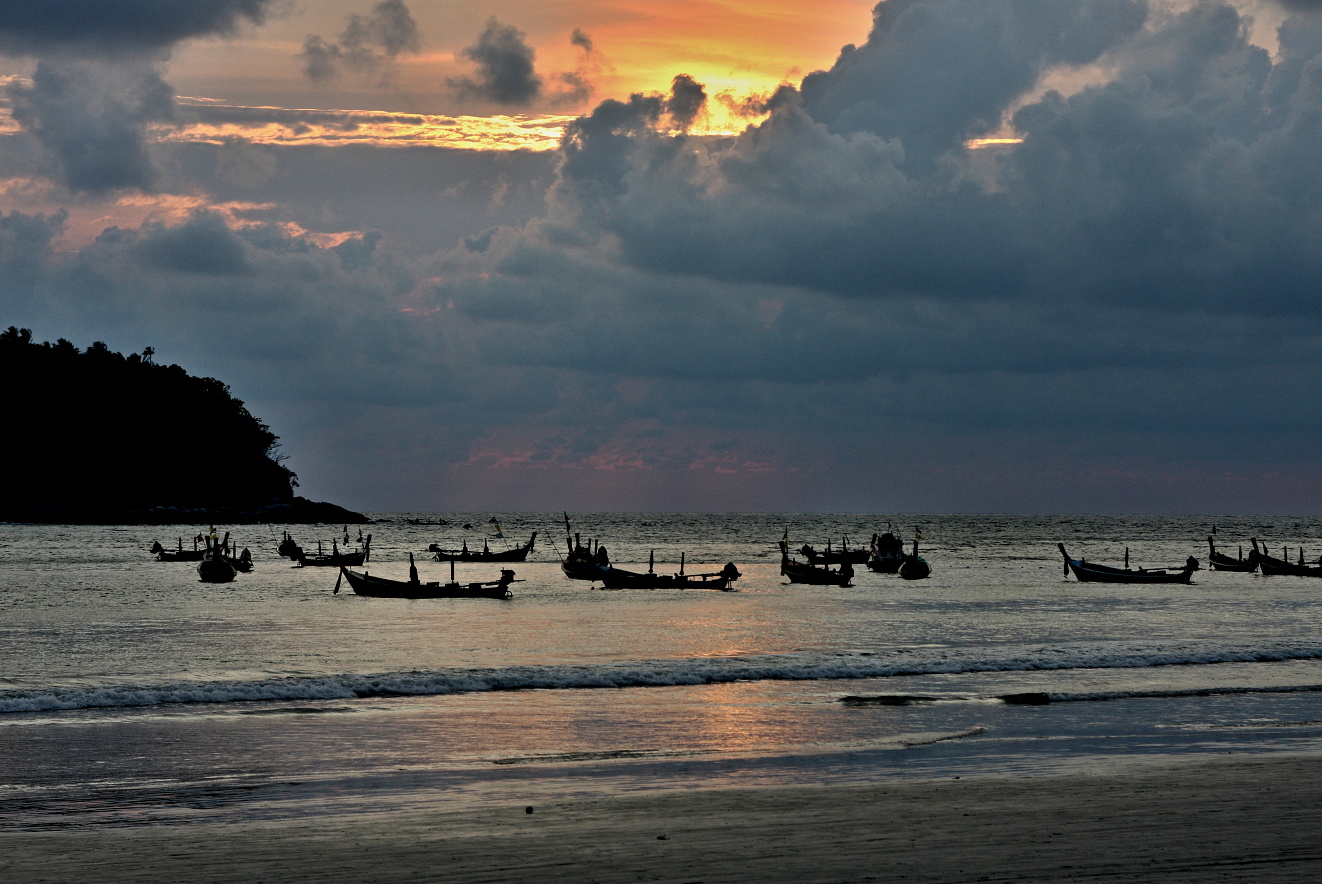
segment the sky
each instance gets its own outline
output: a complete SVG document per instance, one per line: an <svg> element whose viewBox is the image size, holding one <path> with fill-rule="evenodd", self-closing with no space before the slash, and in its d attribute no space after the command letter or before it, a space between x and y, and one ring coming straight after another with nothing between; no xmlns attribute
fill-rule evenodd
<svg viewBox="0 0 1322 884"><path fill-rule="evenodd" d="M366 511L659 511L1319 514L1322 505L1322 245L1322 0L673 0L574 0L553 4L514 0L48 0L0 5L0 326L30 328L37 340L99 341L221 380L277 433L302 495Z"/></svg>

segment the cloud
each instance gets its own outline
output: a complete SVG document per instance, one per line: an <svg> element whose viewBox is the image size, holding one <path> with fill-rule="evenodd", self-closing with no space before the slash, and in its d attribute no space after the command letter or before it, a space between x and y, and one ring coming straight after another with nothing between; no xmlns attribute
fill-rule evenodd
<svg viewBox="0 0 1322 884"><path fill-rule="evenodd" d="M571 35L571 44L580 47L588 54L594 53L594 44L592 38L584 31L580 28L575 28Z"/></svg>
<svg viewBox="0 0 1322 884"><path fill-rule="evenodd" d="M88 57L153 54L188 39L235 34L244 24L262 24L283 0L188 0L184 2L163 2L159 0L117 0L113 4L94 0L42 0L36 3L9 3L0 8L0 55L47 57L53 55Z"/></svg>
<svg viewBox="0 0 1322 884"><path fill-rule="evenodd" d="M96 193L125 188L151 189L156 176L150 154L148 130L153 124L169 124L178 120L173 91L151 63L85 61L43 62L39 63L29 84L15 81L8 88L13 118L45 147L56 163L61 181L72 190Z"/></svg>
<svg viewBox="0 0 1322 884"><path fill-rule="evenodd" d="M1172 7L1120 1L886 0L870 37L830 68L766 99L767 119L731 137L684 132L706 90L695 78L678 78L669 93L606 100L570 124L556 156L396 149L386 164L379 149L178 144L171 168L177 188L237 201L261 192L262 206L124 226L81 248L54 249L63 219L16 214L0 221L0 255L20 323L38 333L188 355L190 369L224 377L280 431L305 486L360 506L489 505L785 509L1316 509L1318 416L1312 404L1322 375L1322 305L1315 294L1322 256L1322 172L1314 159L1322 134L1322 21L1311 15L1286 16L1274 56L1253 43L1245 14L1223 2ZM1003 126L1022 142L973 151L963 141ZM243 328L220 342L215 328Z"/></svg>
<svg viewBox="0 0 1322 884"><path fill-rule="evenodd" d="M463 98L487 101L506 106L527 106L542 95L543 81L534 68L535 51L526 41L524 33L513 26L501 24L495 17L491 17L476 43L461 50L457 56L475 65L477 69L474 76L449 79L449 85Z"/></svg>
<svg viewBox="0 0 1322 884"><path fill-rule="evenodd" d="M1148 16L1144 0L988 0L974 4L953 0L889 0L876 6L872 31L863 47L845 46L832 70L807 75L802 84L804 107L813 118L838 133L868 132L883 138L904 136L908 163L929 163L936 155L958 147L966 139L995 128L1008 104L1029 90L1044 72L1058 65L1084 66L1139 31Z"/></svg>
<svg viewBox="0 0 1322 884"><path fill-rule="evenodd" d="M1322 314L1314 289L1320 262L1322 171L1307 158L1318 142L1322 90L1312 73L1322 52L1322 25L1303 17L1286 19L1277 59L1251 43L1247 18L1227 3L1202 3L1160 15L1130 0L1084 2L887 0L867 44L844 51L836 65L769 99L770 118L736 137L699 139L666 134L662 123L678 94L606 101L567 128L548 219L483 235L480 250L461 249L445 261L443 298L477 324L531 321L538 334L503 351L505 360L607 377L649 378L740 390L726 414L753 432L757 386L817 398L820 408L785 404L775 412L785 433L808 432L813 421L875 408L916 434L1009 432L1101 433L1121 452L1118 427L1151 445L1214 459L1216 446L1187 438L1194 428L1229 449L1237 446L1208 414L1223 414L1226 400L1251 409L1254 387L1276 374L1300 397L1322 372L1316 349ZM971 152L963 143L1007 121L1024 140L1013 147ZM1319 422L1292 407L1274 420L1277 434ZM1068 70L1088 73L1069 95L1040 85ZM691 409L657 399L652 416L704 421Z"/></svg>
<svg viewBox="0 0 1322 884"><path fill-rule="evenodd" d="M183 224L173 227L156 224L149 227L140 234L140 241L136 248L137 254L146 265L163 271L218 276L237 276L250 274L253 269L247 257L248 248L241 237L231 230L219 215L203 212Z"/></svg>
<svg viewBox="0 0 1322 884"><path fill-rule="evenodd" d="M685 131L690 127L705 108L707 97L704 87L688 74L680 74L673 78L671 94L666 103L666 111L677 128Z"/></svg>
<svg viewBox="0 0 1322 884"><path fill-rule="evenodd" d="M308 34L299 56L303 63L303 74L315 81L329 80L339 75L341 66L362 75L375 75L383 85L388 83L396 62L401 56L420 52L422 47L421 32L403 0L380 0L367 15L352 13L347 16L345 28L336 42L328 42L319 35Z"/></svg>
<svg viewBox="0 0 1322 884"><path fill-rule="evenodd" d="M150 153L148 131L154 125L170 125L178 120L173 91L159 71L174 45L188 39L232 34L243 24L262 24L277 4L275 0L197 0L181 3L135 0L111 4L80 0L51 0L32 4L8 4L0 12L0 54L39 59L30 84L14 79L5 90L13 105L13 117L47 149L61 182L72 190L93 193L126 188L151 189L157 175Z"/></svg>

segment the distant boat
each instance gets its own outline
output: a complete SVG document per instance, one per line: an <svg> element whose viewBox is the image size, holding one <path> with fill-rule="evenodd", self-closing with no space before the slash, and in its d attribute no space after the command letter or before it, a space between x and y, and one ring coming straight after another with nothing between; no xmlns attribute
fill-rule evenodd
<svg viewBox="0 0 1322 884"><path fill-rule="evenodd" d="M1322 577L1322 561L1316 566L1311 566L1304 563L1302 545L1299 550L1297 563L1288 562L1288 548L1284 551L1283 558L1277 558L1266 554L1264 543L1263 549L1259 551L1257 538L1251 538L1253 550L1251 558L1257 562L1263 576L1297 576Z"/></svg>
<svg viewBox="0 0 1322 884"><path fill-rule="evenodd" d="M1128 549L1126 549L1124 568L1100 565L1070 558L1062 542L1058 544L1058 548L1064 558L1066 576L1071 573L1081 582L1126 583L1190 583L1193 571L1198 568L1198 561L1191 556L1182 569L1129 569L1128 564Z"/></svg>
<svg viewBox="0 0 1322 884"><path fill-rule="evenodd" d="M842 562L836 571L824 566L818 566L793 560L788 554L788 544L784 539L779 542L782 553L781 574L787 577L790 583L813 585L832 585L849 588L854 572L850 562Z"/></svg>
<svg viewBox="0 0 1322 884"><path fill-rule="evenodd" d="M566 512L565 519L567 552L562 561L562 570L568 578L578 580L601 581L610 568L609 555L606 548L589 539L587 545L583 544L580 534L571 533L570 522Z"/></svg>
<svg viewBox="0 0 1322 884"><path fill-rule="evenodd" d="M412 553L410 553L410 576L408 581L386 579L352 571L344 566L340 566L340 578L348 581L355 594L372 597L414 599L443 598L477 598L510 599L512 594L508 587L515 579L515 571L507 569L501 570L498 580L461 583L454 580L454 563L451 561L451 580L447 584L437 581L423 582L419 580ZM338 578L334 592L338 594L340 582Z"/></svg>
<svg viewBox="0 0 1322 884"><path fill-rule="evenodd" d="M731 589L730 584L742 575L732 561L717 572L685 574L685 561L682 553L679 574L655 574L653 556L649 553L649 570L645 573L636 572L610 567L599 578L606 589L703 589L727 591Z"/></svg>
<svg viewBox="0 0 1322 884"><path fill-rule="evenodd" d="M878 535L874 533L870 554L866 562L867 569L880 573L897 573L905 557L902 541L888 529L885 533Z"/></svg>
<svg viewBox="0 0 1322 884"><path fill-rule="evenodd" d="M202 560L198 563L197 570L200 580L207 583L222 583L231 582L235 579L237 571L234 565L224 554L224 546L216 542L213 535L206 540L207 545ZM225 536L225 543L228 543L228 532Z"/></svg>
<svg viewBox="0 0 1322 884"><path fill-rule="evenodd" d="M1233 558L1218 551L1213 537L1209 534L1208 538L1209 550L1209 563L1214 570L1237 572L1251 572L1256 570L1258 566L1258 560L1251 554L1247 560L1242 556L1242 546L1239 558Z"/></svg>
<svg viewBox="0 0 1322 884"><path fill-rule="evenodd" d="M931 575L931 566L927 561L918 555L918 538L914 537L913 548L911 555L904 556L897 570L901 578L908 580L926 579Z"/></svg>
<svg viewBox="0 0 1322 884"><path fill-rule="evenodd" d="M318 551L316 555L309 555L290 538L292 547L287 555L305 567L338 567L342 566L357 567L366 563L370 558L370 547L372 535L368 534L362 544L361 548L352 552L343 552L339 550L337 542L332 540L332 551L328 554L323 552L322 542L318 540Z"/></svg>
<svg viewBox="0 0 1322 884"><path fill-rule="evenodd" d="M434 543L427 547L428 552L434 553L437 561L484 562L523 562L533 550L538 531L534 531L525 545L502 551L491 551L485 539L481 551L470 551L465 542L460 550L448 550L440 548Z"/></svg>
<svg viewBox="0 0 1322 884"><path fill-rule="evenodd" d="M836 565L846 563L853 565L858 564L864 564L869 558L870 550L866 548L848 548L848 535L842 535L842 542L839 549L833 549L829 537L826 549L820 552L810 545L805 544L799 548L798 552L804 556L810 565Z"/></svg>
<svg viewBox="0 0 1322 884"><path fill-rule="evenodd" d="M254 566L251 554L248 548L245 548L235 556L231 556L226 553L226 558L234 567L239 573L248 573L252 571Z"/></svg>
<svg viewBox="0 0 1322 884"><path fill-rule="evenodd" d="M155 554L158 561L199 561L203 559L206 550L198 547L198 538L194 537L192 550L185 550L182 546L182 538L179 537L177 549L173 550L165 549L157 540L150 549L151 553Z"/></svg>

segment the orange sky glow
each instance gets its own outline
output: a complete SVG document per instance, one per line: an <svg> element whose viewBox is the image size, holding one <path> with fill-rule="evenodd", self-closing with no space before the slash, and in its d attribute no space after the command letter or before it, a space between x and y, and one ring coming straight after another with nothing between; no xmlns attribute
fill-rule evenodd
<svg viewBox="0 0 1322 884"><path fill-rule="evenodd" d="M550 149L555 143L543 122L556 129L605 98L625 99L631 93L667 92L676 74L688 74L703 83L711 100L709 117L699 129L714 132L739 131L748 121L729 116L715 97L724 92L737 99L768 94L783 82L797 82L809 71L830 67L843 45L866 40L874 0L822 0L814 4L736 0L683 0L663 5L627 0L580 0L549 7L520 0L471 6L449 2L409 3L425 42L421 54L400 59L393 69L366 79L345 75L329 83L311 83L300 75L297 56L304 38L312 32L332 39L348 13L364 11L369 3L336 1L271 23L237 41L207 41L179 48L170 64L170 80L181 94L235 105L360 110L425 117L416 123L385 121L354 133L308 135L342 143L347 139L437 143L481 149ZM456 54L474 41L490 15L521 30L536 53L536 68L551 88L560 74L576 72L593 85L593 96L579 105L518 108L480 107L460 101L446 82L471 71ZM594 51L590 56L569 41L575 28L589 35ZM273 130L242 133L252 140L287 140L288 134ZM217 133L198 130L195 137L214 138Z"/></svg>

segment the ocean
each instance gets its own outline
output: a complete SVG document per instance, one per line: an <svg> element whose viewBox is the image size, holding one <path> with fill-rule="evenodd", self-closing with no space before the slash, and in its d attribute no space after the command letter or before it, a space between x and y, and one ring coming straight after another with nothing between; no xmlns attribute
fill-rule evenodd
<svg viewBox="0 0 1322 884"><path fill-rule="evenodd" d="M1311 517L677 514L571 514L574 530L605 545L617 566L673 572L684 554L689 573L734 562L743 574L734 591L606 589L563 577L564 519L561 513L373 513L371 574L404 579L413 551L423 580L449 580L449 565L427 560L426 545L480 547L498 517L506 539L487 539L494 549L521 543L537 530L537 550L516 571L513 599L395 600L357 597L331 568L297 568L275 551L285 529L307 549L344 539L342 526L216 526L252 551L256 567L230 584L202 584L191 563L157 562L148 550L155 540L170 549L208 526L0 526L0 828L35 829L271 819L499 802L525 805L655 790L873 782L916 777L1008 776L1107 769L1179 756L1316 752L1322 745L1322 580L1200 570L1191 585L1081 584L1065 576L1056 543L1093 562L1159 567L1207 557L1207 537L1215 524L1220 550L1233 554L1253 536L1315 560L1322 551L1322 519ZM780 575L777 542L862 545L889 526L909 543L917 529L933 576L911 582L857 568L852 588L789 585ZM459 580L493 580L501 566L459 563ZM448 525L410 525L409 518L445 519Z"/></svg>

